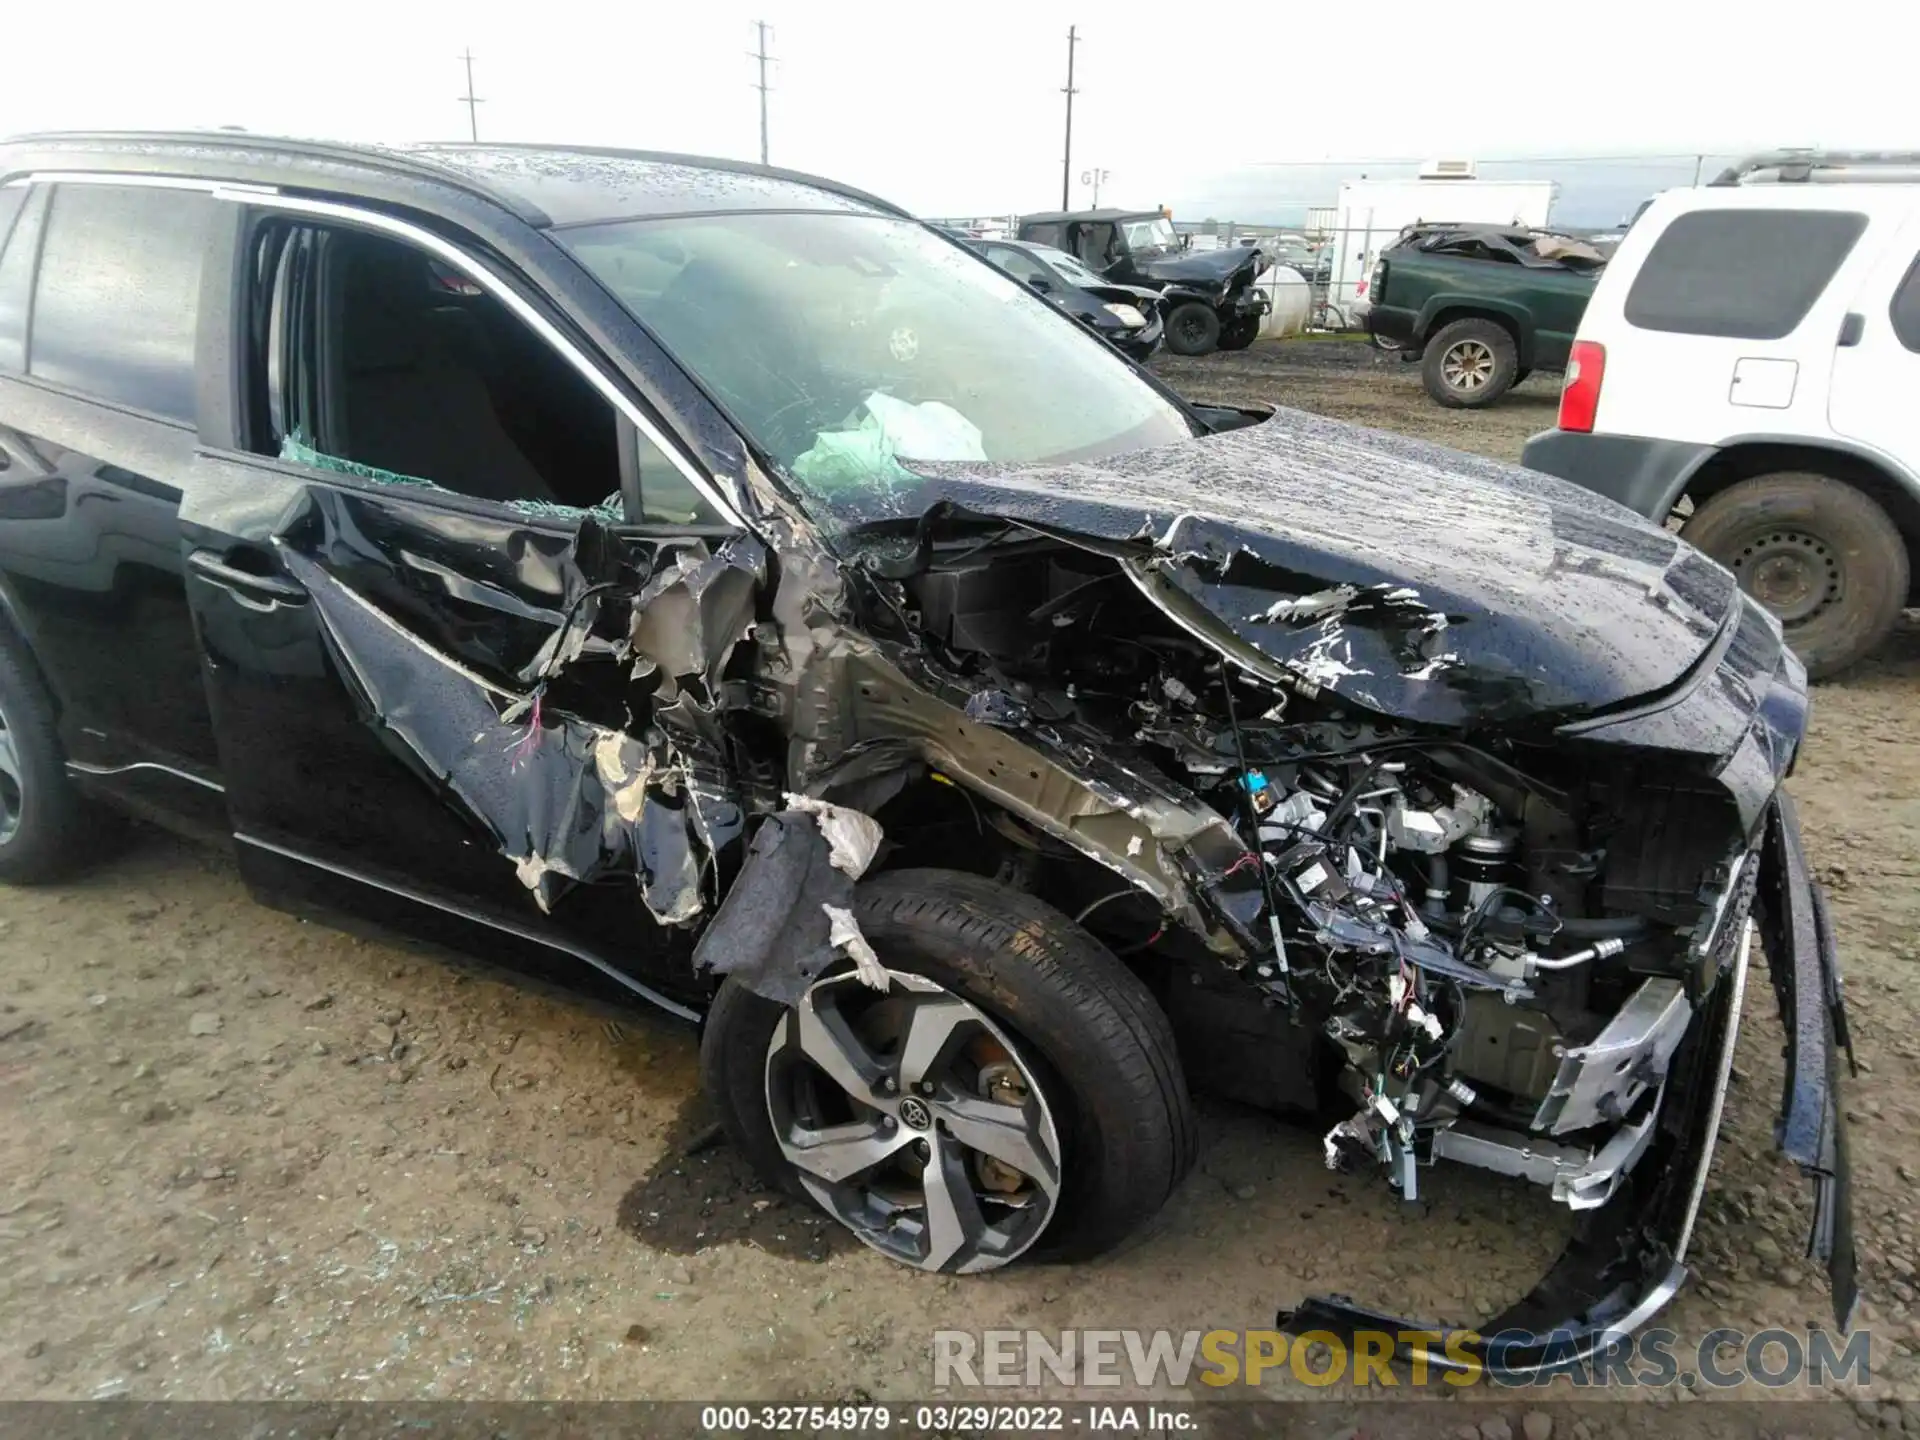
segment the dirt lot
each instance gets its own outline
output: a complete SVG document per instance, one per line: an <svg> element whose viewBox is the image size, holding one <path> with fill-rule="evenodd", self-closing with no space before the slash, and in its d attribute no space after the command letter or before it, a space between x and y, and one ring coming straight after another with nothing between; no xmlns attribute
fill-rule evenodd
<svg viewBox="0 0 1920 1440"><path fill-rule="evenodd" d="M724 1146L702 1144L693 1034L671 1023L527 988L508 977L299 922L251 903L226 857L147 836L80 883L0 899L0 1252L0 1398L477 1397L927 1397L930 1332L945 1327L1260 1327L1306 1291L1340 1290L1399 1312L1470 1321L1524 1290L1554 1253L1562 1220L1527 1187L1457 1168L1435 1168L1420 1204L1403 1208L1374 1175L1329 1176L1314 1137L1226 1107L1206 1107L1203 1162L1145 1242L1098 1265L936 1281L891 1266L754 1185ZM1920 631L1910 625L1882 659L1818 694L1812 740L1795 783L1814 855L1835 893L1862 1073L1849 1101L1876 1395L1915 1397L1905 1423L1920 1428L1913 1186L1920 1163L1920 751L1910 741L1920 686ZM1825 1286L1801 1258L1806 1188L1770 1151L1780 1037L1765 985L1757 985L1697 1259L1704 1276L1669 1313L1680 1332L1819 1323ZM1553 383L1536 378L1486 415L1438 411L1405 368L1375 365L1364 346L1322 344L1163 364L1172 382L1198 397L1276 400L1509 458L1553 416ZM1902 1421L1859 1405L1862 1425Z"/></svg>

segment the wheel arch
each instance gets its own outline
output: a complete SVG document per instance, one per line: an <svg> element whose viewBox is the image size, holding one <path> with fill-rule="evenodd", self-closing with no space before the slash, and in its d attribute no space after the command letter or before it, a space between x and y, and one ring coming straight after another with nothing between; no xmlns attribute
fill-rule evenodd
<svg viewBox="0 0 1920 1440"><path fill-rule="evenodd" d="M20 619L20 609L7 578L0 575L0 642L9 644L24 664L30 667L52 704L57 719L66 709L64 698L53 684L45 666L41 664L32 636Z"/></svg>
<svg viewBox="0 0 1920 1440"><path fill-rule="evenodd" d="M1480 319L1501 325L1515 342L1518 366L1528 367L1532 365L1533 339L1532 327L1520 310L1491 301L1440 296L1429 301L1417 328L1418 344L1425 347L1444 326L1466 319Z"/></svg>
<svg viewBox="0 0 1920 1440"><path fill-rule="evenodd" d="M1824 475L1852 486L1876 502L1892 520L1906 550L1910 568L1909 603L1920 602L1920 478L1883 455L1844 442L1779 436L1748 436L1726 441L1683 478L1666 510L1670 512L1684 498L1691 500L1696 507L1740 481L1783 471L1802 471Z"/></svg>

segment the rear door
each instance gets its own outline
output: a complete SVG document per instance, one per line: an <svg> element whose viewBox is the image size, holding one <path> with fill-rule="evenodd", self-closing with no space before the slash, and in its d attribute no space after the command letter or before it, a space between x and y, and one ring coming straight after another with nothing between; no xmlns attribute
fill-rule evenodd
<svg viewBox="0 0 1920 1440"><path fill-rule="evenodd" d="M1840 346L1834 359L1828 414L1835 432L1887 454L1911 473L1920 473L1920 303L1920 215L1909 216L1853 296Z"/></svg>
<svg viewBox="0 0 1920 1440"><path fill-rule="evenodd" d="M234 325L240 405L231 446L208 458L212 479L181 512L187 568L231 816L246 878L274 901L346 910L454 947L539 963L574 981L591 967L645 992L694 997L685 925L716 899L716 857L738 832L741 814L719 750L687 731L671 666L641 664L647 614L692 650L706 633L736 636L753 614L756 542L719 524L664 451L640 434L581 373L591 363L526 327L497 278L436 236L333 213L324 224L261 211L241 225ZM703 604L688 606L683 575L701 575Z"/></svg>
<svg viewBox="0 0 1920 1440"><path fill-rule="evenodd" d="M214 737L203 691L178 539L180 506L200 480L197 456L203 264L218 248L220 206L204 188L103 175L0 190L0 217L14 220L0 253L0 601L25 637L58 703L61 740L69 768L90 788L173 826L217 836L225 831Z"/></svg>
<svg viewBox="0 0 1920 1440"><path fill-rule="evenodd" d="M1765 186L1715 192L1710 203L1687 203L1665 212L1658 202L1629 233L1588 309L1579 333L1606 346L1607 360L1596 430L1715 444L1743 434L1825 433L1827 381L1844 315L1877 243L1869 210L1820 187Z"/></svg>

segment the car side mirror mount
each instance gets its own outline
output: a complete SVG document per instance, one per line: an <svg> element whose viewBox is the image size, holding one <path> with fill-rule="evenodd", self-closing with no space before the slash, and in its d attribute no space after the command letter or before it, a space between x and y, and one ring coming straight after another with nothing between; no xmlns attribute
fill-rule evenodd
<svg viewBox="0 0 1920 1440"><path fill-rule="evenodd" d="M1049 292L1053 286L1046 279L1039 277L1030 277L1027 282L1030 287L1037 292L1044 294Z"/></svg>

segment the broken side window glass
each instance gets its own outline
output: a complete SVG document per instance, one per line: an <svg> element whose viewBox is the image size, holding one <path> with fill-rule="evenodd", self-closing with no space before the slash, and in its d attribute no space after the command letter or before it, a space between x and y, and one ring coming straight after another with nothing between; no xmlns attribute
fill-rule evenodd
<svg viewBox="0 0 1920 1440"><path fill-rule="evenodd" d="M298 463L380 484L402 485L496 502L531 518L623 520L619 419L588 379L481 286L450 266L401 241L343 226L299 226L264 233L249 279L267 295L248 311L271 318L252 327L247 394L265 399L254 404L255 449Z"/></svg>
<svg viewBox="0 0 1920 1440"><path fill-rule="evenodd" d="M458 494L425 478L401 474L323 452L312 445L296 430L282 441L279 456L282 460L337 474L349 475L378 484L415 488L445 494ZM511 500L504 502L506 508L530 518L546 518L571 521L590 516L605 523L619 524L624 518L623 499L616 490L592 506L571 506L540 500Z"/></svg>

